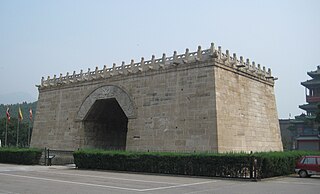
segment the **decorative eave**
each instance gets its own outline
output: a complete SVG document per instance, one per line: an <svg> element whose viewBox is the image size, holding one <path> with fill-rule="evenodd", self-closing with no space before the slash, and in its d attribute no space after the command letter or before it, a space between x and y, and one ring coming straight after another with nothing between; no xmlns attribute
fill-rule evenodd
<svg viewBox="0 0 320 194"><path fill-rule="evenodd" d="M320 139L319 135L306 135L304 136L300 136L296 138L296 140L300 140L311 141L316 141L314 140L319 141Z"/></svg>
<svg viewBox="0 0 320 194"><path fill-rule="evenodd" d="M292 124L303 124L305 122L303 120L299 120L295 119L289 122Z"/></svg>
<svg viewBox="0 0 320 194"><path fill-rule="evenodd" d="M270 67L268 70L259 64L256 66L255 62L252 62L248 59L245 60L241 55L239 60L234 52L231 57L228 50L223 54L221 47L215 48L214 43L211 43L210 49L202 50L200 45L196 52L189 52L188 47L184 54L178 54L174 50L173 56L167 57L165 52L161 58L156 59L154 55L152 55L151 60L145 60L143 56L140 62L135 63L133 58L129 64L122 62L122 66L118 66L114 63L112 67L108 69L105 64L102 70L96 67L94 71L90 71L90 67L86 73L82 70L77 74L75 70L71 76L68 71L64 77L61 73L59 77L55 75L51 79L49 75L46 80L43 76L40 85L36 85L39 89L52 88L70 84L95 80L101 80L119 76L128 76L133 74L137 74L142 72L155 71L174 68L178 66L184 65L188 66L197 62L216 62L230 68L232 68L238 71L251 76L268 84L273 85L277 78L272 76Z"/></svg>
<svg viewBox="0 0 320 194"><path fill-rule="evenodd" d="M320 78L319 80L317 79L311 79L313 80L308 80L304 82L301 82L301 86L302 84L303 86L308 88L312 88L318 85L319 85L320 88Z"/></svg>
<svg viewBox="0 0 320 194"><path fill-rule="evenodd" d="M307 111L316 111L317 109L317 104L303 104L305 105L300 105L299 108L304 110Z"/></svg>
<svg viewBox="0 0 320 194"><path fill-rule="evenodd" d="M320 78L320 66L317 66L317 70L315 71L313 71L307 72L308 75L313 78Z"/></svg>

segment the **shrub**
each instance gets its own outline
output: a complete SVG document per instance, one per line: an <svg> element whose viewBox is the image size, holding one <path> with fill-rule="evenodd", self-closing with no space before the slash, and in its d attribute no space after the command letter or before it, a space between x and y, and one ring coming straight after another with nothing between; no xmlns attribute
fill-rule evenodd
<svg viewBox="0 0 320 194"><path fill-rule="evenodd" d="M0 148L0 162L3 163L22 164L30 165L35 164L39 164L39 162L42 152L40 149L30 148Z"/></svg>
<svg viewBox="0 0 320 194"><path fill-rule="evenodd" d="M91 169L100 169L122 171L145 172L152 173L175 174L183 175L206 176L234 177L239 178L249 178L251 173L253 176L254 166L253 162L256 158L256 178L264 178L289 174L293 173L296 160L303 155L315 154L320 155L320 152L265 152L252 154L242 153L226 153L222 154L194 153L163 153L141 152L110 151L100 150L80 150L75 152L74 153L74 162L78 168Z"/></svg>
<svg viewBox="0 0 320 194"><path fill-rule="evenodd" d="M75 152L74 153L74 162L78 168L91 169L101 169L123 171L146 172L155 173L189 175L204 176L219 176L240 177L239 174L244 167L250 164L248 154L213 154L195 153L191 154L185 153L163 153L141 152L106 151L102 150L80 150Z"/></svg>
<svg viewBox="0 0 320 194"><path fill-rule="evenodd" d="M254 157L258 159L258 164L261 178L265 178L277 176L286 175L293 173L294 173L294 170L296 162L299 158L305 155L320 155L320 152L310 151L290 151L288 152L266 152L256 153L255 152Z"/></svg>

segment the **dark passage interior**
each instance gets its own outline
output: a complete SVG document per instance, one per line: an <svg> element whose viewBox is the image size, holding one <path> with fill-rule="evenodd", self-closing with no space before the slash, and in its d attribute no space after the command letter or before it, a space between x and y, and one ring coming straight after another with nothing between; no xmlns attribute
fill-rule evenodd
<svg viewBox="0 0 320 194"><path fill-rule="evenodd" d="M92 148L108 149L117 150L125 150L126 145L127 127L128 119L120 106L115 98L108 99L96 100L90 109L84 120L84 128L85 146Z"/></svg>

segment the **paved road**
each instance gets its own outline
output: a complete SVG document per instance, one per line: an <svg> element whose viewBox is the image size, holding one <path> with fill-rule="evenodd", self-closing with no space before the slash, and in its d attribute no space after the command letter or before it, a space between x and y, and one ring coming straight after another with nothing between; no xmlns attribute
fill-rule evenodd
<svg viewBox="0 0 320 194"><path fill-rule="evenodd" d="M48 194L53 193L113 193L117 194L124 193L170 193L174 194L182 193L186 194L197 193L201 194L210 193L218 194L222 193L233 194L270 194L274 193L289 194L320 194L320 177L302 179L295 176L282 177L265 180L258 182L242 181L213 178L184 177L178 176L150 175L130 173L122 173L105 171L79 170L73 167L59 166L30 166L16 165L0 164L0 194L23 193L41 194L44 193Z"/></svg>

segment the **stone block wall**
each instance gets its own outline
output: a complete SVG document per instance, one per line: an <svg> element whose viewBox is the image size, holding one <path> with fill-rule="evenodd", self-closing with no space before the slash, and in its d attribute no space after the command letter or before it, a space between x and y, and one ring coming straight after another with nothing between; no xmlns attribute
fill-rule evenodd
<svg viewBox="0 0 320 194"><path fill-rule="evenodd" d="M273 87L270 83L256 79L250 75L222 65L217 63L214 71L215 75L216 99L217 108L218 152L237 151L277 151L282 150L281 136L278 121L274 91Z"/></svg>
<svg viewBox="0 0 320 194"><path fill-rule="evenodd" d="M95 100L112 98L116 99L128 119L126 142L126 150L147 151L210 151L208 152L282 150L282 146L278 121L273 87L274 79L270 71L256 67L254 63L244 62L241 56L239 61L235 54L231 58L228 51L224 54L212 44L210 49L202 51L200 46L197 52L190 53L188 48L185 54L179 56L175 51L172 57L163 56L160 60L154 57L149 61L145 61L143 57L140 63L132 62L128 65L114 66L108 70L105 66L102 70L89 71L84 73L69 75L62 77L50 79L42 80L39 89L39 98L31 143L32 147L68 150L74 150L79 148L94 147L94 141L103 142L103 136L109 133L104 124L97 127L95 121L85 122L86 116ZM105 143L98 143L100 147Z"/></svg>
<svg viewBox="0 0 320 194"><path fill-rule="evenodd" d="M128 119L127 150L153 150L158 151L162 150L171 151L204 151L208 150L213 151L217 150L216 131L213 68L213 64L193 64L191 68L188 66L183 66L165 71L143 73L143 74L130 76L120 79L110 79L97 82L70 85L59 88L53 88L40 91L36 117L34 125L34 131L31 145L34 147L49 147L52 149L67 149L71 150L83 147L86 147L87 136L85 135L84 126L81 121L76 121L77 114L82 103L87 96L94 90L105 85L113 85L121 88L128 92L133 100L136 108L136 118Z"/></svg>
<svg viewBox="0 0 320 194"><path fill-rule="evenodd" d="M142 77L137 81L133 81L129 91L132 95L137 108L137 119L129 119L129 123L127 141L127 149L132 150L179 151L204 151L208 150L213 151L217 150L216 132L214 88L213 69L213 64L192 64L193 67L188 66L176 68L166 72L161 72L153 75Z"/></svg>

